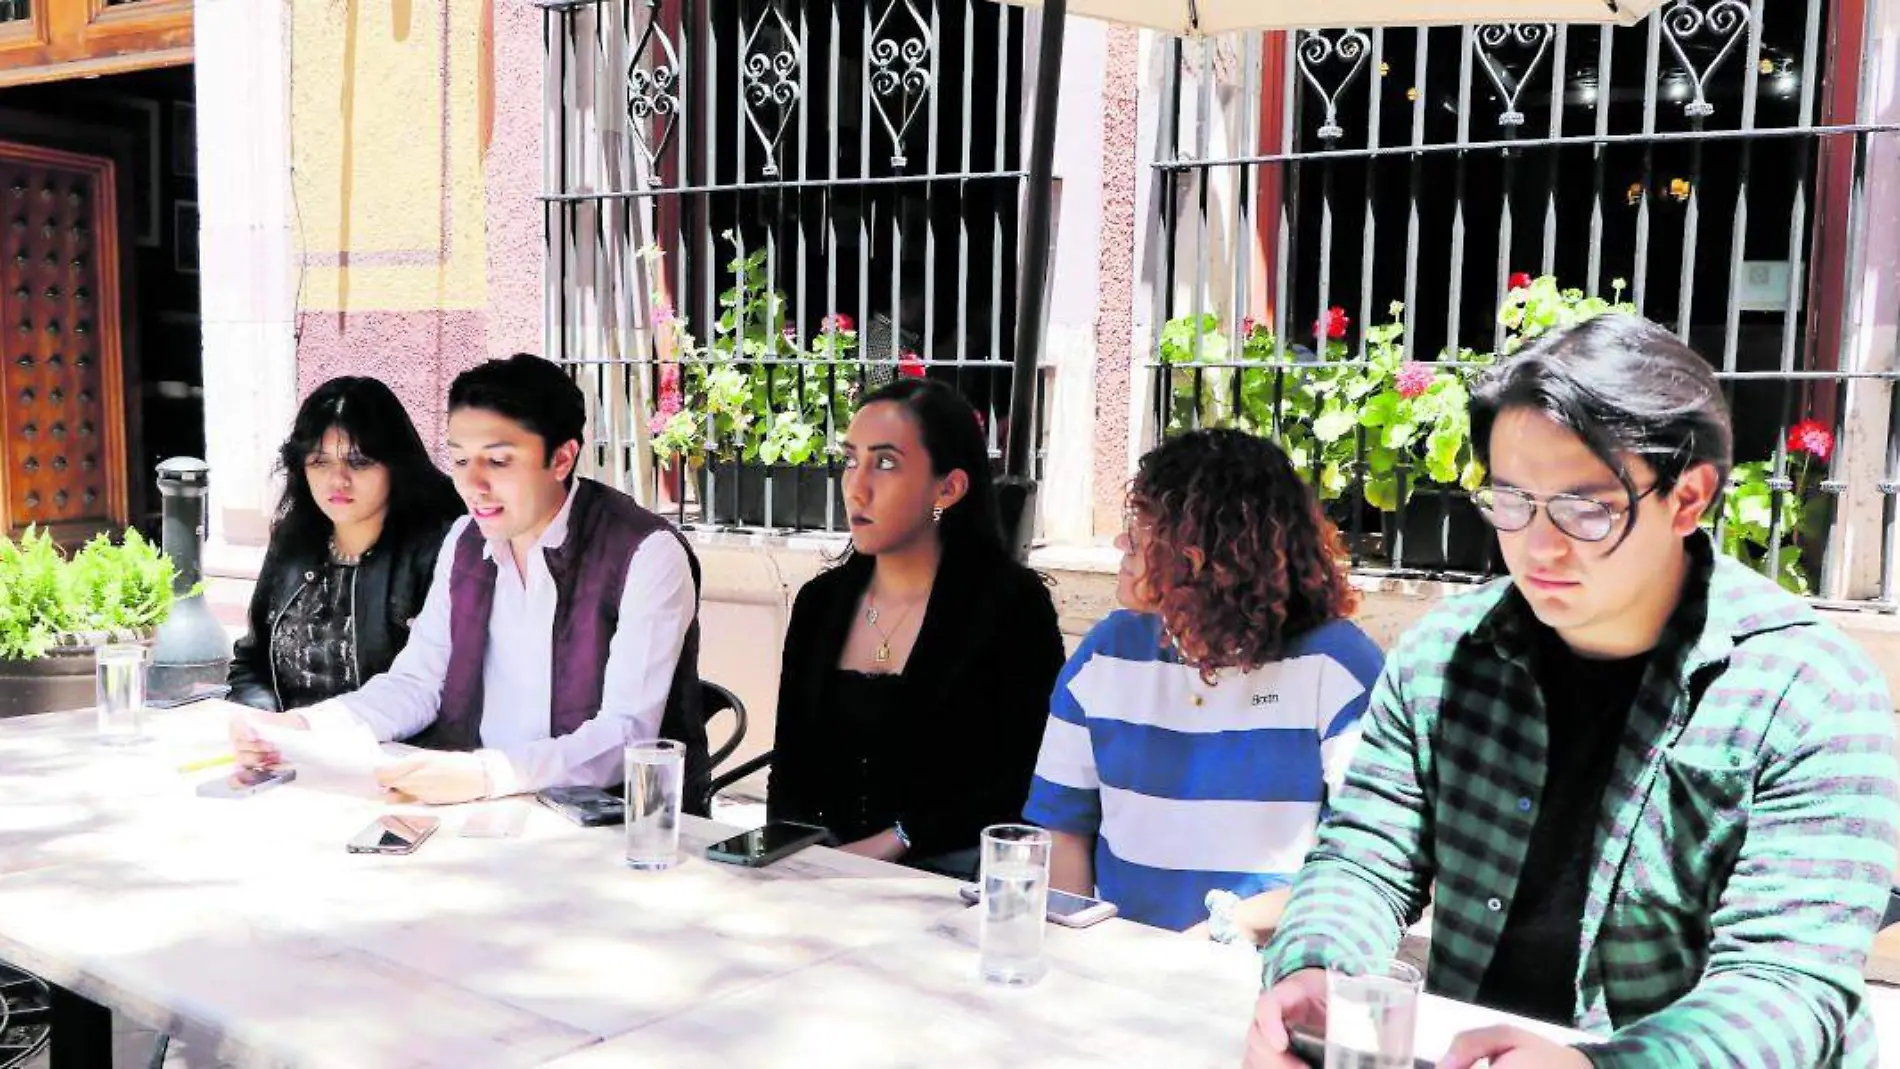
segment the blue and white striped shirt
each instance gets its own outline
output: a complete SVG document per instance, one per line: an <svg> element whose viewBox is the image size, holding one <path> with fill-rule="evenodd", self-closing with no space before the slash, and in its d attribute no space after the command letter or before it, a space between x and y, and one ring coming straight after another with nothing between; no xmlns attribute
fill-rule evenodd
<svg viewBox="0 0 1900 1069"><path fill-rule="evenodd" d="M1295 638L1280 660L1249 672L1223 671L1210 687L1163 642L1159 617L1120 610L1092 629L1061 673L1025 814L1028 821L1054 830L1095 837L1096 893L1117 905L1122 917L1178 931L1206 919L1204 894L1217 887L1247 897L1289 882L1313 844L1326 797L1343 779L1382 657L1377 645L1350 621L1334 621Z"/></svg>

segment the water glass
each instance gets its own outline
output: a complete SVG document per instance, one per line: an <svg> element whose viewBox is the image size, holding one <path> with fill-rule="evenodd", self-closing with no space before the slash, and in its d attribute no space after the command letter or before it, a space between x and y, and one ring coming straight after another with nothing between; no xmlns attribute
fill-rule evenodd
<svg viewBox="0 0 1900 1069"><path fill-rule="evenodd" d="M625 861L629 868L648 871L664 870L677 864L684 775L685 746L669 739L632 744L625 749Z"/></svg>
<svg viewBox="0 0 1900 1069"><path fill-rule="evenodd" d="M108 644L96 649L96 700L98 733L101 741L108 745L131 745L144 740L143 722L149 653L145 647L135 644Z"/></svg>
<svg viewBox="0 0 1900 1069"><path fill-rule="evenodd" d="M1417 968L1396 959L1353 964L1334 964L1327 972L1328 995L1325 1069L1410 1069L1413 1064L1417 1009L1424 980Z"/></svg>
<svg viewBox="0 0 1900 1069"><path fill-rule="evenodd" d="M1032 985L1044 975L1043 942L1053 840L1047 831L1026 825L1005 825L988 826L981 834L980 973L985 981L1012 986Z"/></svg>

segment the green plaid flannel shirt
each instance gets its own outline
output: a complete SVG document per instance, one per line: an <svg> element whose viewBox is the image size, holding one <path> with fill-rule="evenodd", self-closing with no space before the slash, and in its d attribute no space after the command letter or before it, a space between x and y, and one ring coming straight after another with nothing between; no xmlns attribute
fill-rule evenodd
<svg viewBox="0 0 1900 1069"><path fill-rule="evenodd" d="M1582 1048L1599 1066L1874 1066L1880 1061L1861 972L1893 878L1897 824L1893 709L1882 679L1867 657L1803 603L1727 557L1717 560L1704 535L1689 539L1694 567L1634 703L1597 825L1584 912L1574 1025L1604 1039ZM1427 982L1440 995L1473 1001L1511 907L1545 780L1548 757L1542 699L1529 667L1534 616L1506 579L1435 609L1397 644L1377 684L1352 767L1293 890L1292 901L1265 957L1265 981L1339 960L1388 958L1429 897L1436 899Z"/></svg>

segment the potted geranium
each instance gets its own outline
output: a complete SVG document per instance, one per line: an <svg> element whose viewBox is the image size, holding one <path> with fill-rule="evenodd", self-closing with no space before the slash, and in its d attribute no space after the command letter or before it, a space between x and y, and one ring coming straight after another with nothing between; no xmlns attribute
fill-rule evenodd
<svg viewBox="0 0 1900 1069"><path fill-rule="evenodd" d="M1408 567L1481 571L1490 560L1493 539L1468 497L1486 477L1472 447L1468 409L1470 380L1499 355L1460 348L1428 362L1407 358L1402 303L1389 305L1390 320L1363 331L1364 357L1356 356L1351 316L1341 307L1330 307L1312 323L1314 347L1282 346L1267 327L1246 319L1237 335L1238 352L1213 314L1184 315L1163 325L1159 360L1168 370L1170 434L1192 426L1225 425L1276 436L1344 528L1351 527L1360 504L1379 512L1386 553ZM1634 311L1620 300L1622 280L1614 282L1619 300L1607 300L1560 288L1554 278L1516 274L1499 313L1506 356L1534 337L1612 311Z"/></svg>
<svg viewBox="0 0 1900 1069"><path fill-rule="evenodd" d="M1775 479L1773 459L1736 464L1719 507L1721 550L1774 580L1792 593L1812 594L1832 518L1832 496L1821 489L1835 446L1834 434L1811 417L1794 424L1786 442L1786 480ZM1716 528L1716 511L1704 518L1705 527Z"/></svg>
<svg viewBox="0 0 1900 1069"><path fill-rule="evenodd" d="M764 250L731 260L732 286L719 296L720 312L703 342L672 314L654 317L679 360L661 364L654 412L648 421L653 448L662 461L683 465L700 479L700 500L708 523L821 527L827 519L827 466L859 395L856 324L845 314L828 315L808 340L788 321L786 296L768 285Z"/></svg>
<svg viewBox="0 0 1900 1069"><path fill-rule="evenodd" d="M174 564L131 528L117 544L101 533L70 557L62 553L47 531L29 527L17 541L0 537L0 717L86 706L93 700L94 652L99 645L122 642L149 643L174 604Z"/></svg>

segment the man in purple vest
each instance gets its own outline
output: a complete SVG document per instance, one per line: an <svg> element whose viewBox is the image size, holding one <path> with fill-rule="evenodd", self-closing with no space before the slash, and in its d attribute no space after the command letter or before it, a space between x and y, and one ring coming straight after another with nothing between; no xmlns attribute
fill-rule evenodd
<svg viewBox="0 0 1900 1069"><path fill-rule="evenodd" d="M625 745L662 736L687 745L686 806L697 811L708 778L706 742L699 701L696 558L675 528L619 492L573 474L584 436L584 395L558 365L522 354L487 362L456 377L449 396L448 444L454 480L471 512L448 533L423 611L390 669L351 693L292 714L254 713L232 727L240 762L269 765L280 756L249 724L268 722L320 732L363 732L444 752L416 756L378 771L383 786L424 802L451 803L573 785L616 786L621 780Z"/></svg>

